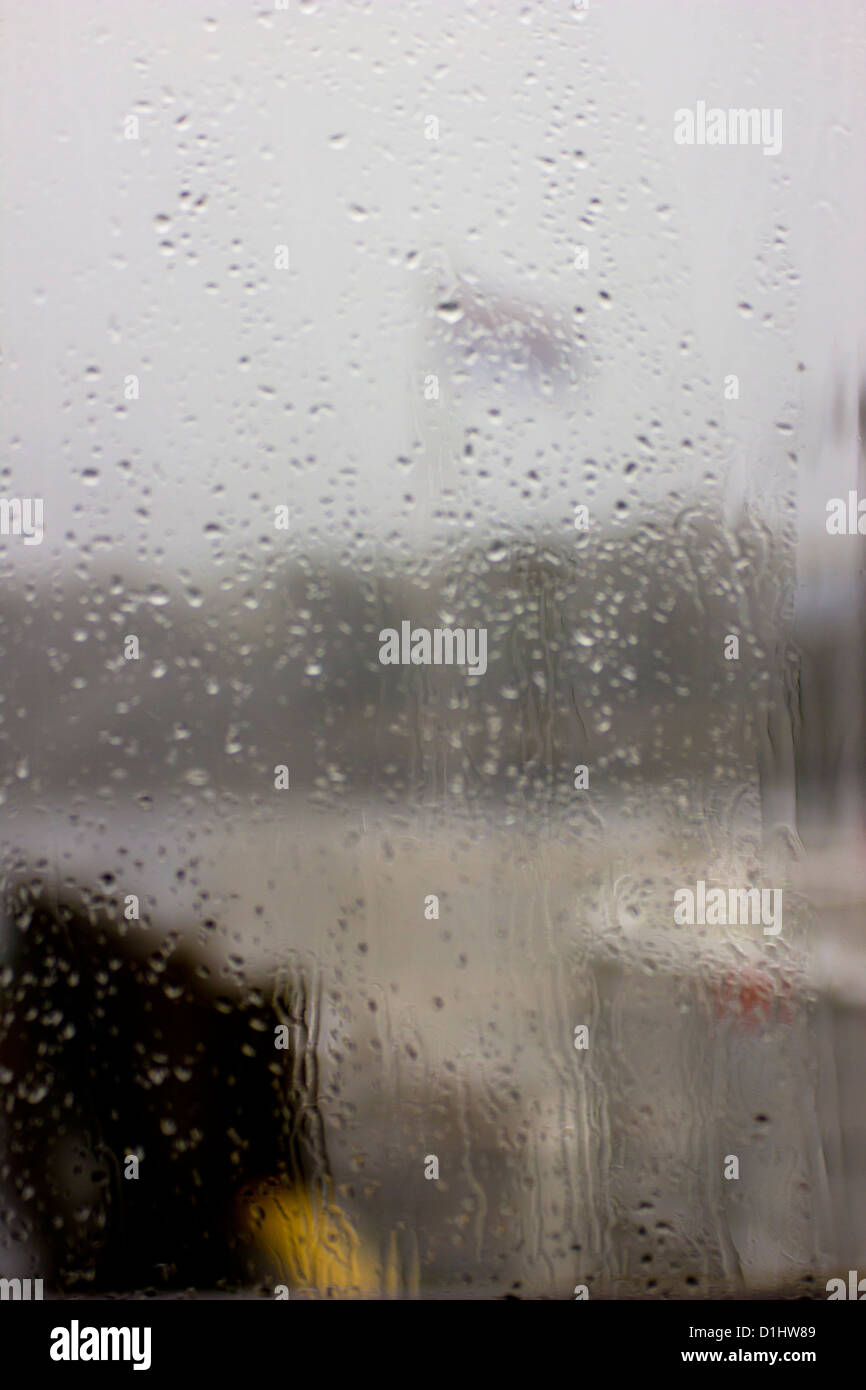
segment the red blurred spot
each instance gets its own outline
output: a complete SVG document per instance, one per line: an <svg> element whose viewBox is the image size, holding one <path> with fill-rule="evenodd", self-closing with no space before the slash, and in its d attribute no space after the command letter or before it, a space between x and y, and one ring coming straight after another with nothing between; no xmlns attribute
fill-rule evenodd
<svg viewBox="0 0 866 1390"><path fill-rule="evenodd" d="M715 991L717 1017L733 1017L740 1020L746 1029L754 1030L774 1019L787 1024L792 1022L793 1011L790 1006L792 987L789 979L749 966L727 972L716 984Z"/></svg>

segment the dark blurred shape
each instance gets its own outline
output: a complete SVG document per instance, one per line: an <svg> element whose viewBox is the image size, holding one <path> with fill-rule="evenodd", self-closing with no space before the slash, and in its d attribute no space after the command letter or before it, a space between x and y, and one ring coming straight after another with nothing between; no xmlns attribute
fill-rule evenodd
<svg viewBox="0 0 866 1390"><path fill-rule="evenodd" d="M243 1284L256 1264L236 1239L234 1203L241 1184L268 1175L289 1187L314 1185L325 1172L324 1140L316 1099L316 1054L309 1026L310 998L301 980L272 1000L233 981L215 979L189 949L166 941L156 948L141 927L121 936L107 917L58 900L37 884L19 882L7 889L6 908L14 936L13 957L3 973L0 1066L11 1079L5 1090L6 1149L2 1177L12 1188L43 1260L42 1273L53 1292L119 1292L150 1289L229 1288ZM288 1024L291 1049L275 1051L275 1025ZM140 1157L139 1178L124 1178L125 1155Z"/></svg>

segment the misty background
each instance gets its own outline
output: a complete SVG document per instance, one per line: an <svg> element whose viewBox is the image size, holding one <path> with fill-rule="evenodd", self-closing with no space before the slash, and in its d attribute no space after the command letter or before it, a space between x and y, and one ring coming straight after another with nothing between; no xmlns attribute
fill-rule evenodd
<svg viewBox="0 0 866 1390"><path fill-rule="evenodd" d="M332 1167L373 1244L399 1230L406 1286L566 1296L584 1276L596 1292L711 1296L819 1280L866 1257L866 1109L856 1067L865 1027L861 540L826 535L826 500L862 486L864 365L863 13L858 6L507 3L108 5L2 7L3 495L45 498L44 543L0 536L3 870L96 922L116 921L124 892L138 893L153 942L192 944L241 995L300 962L323 991L317 1046ZM779 944L736 931L689 937L671 928L673 889L700 879L783 885L787 929ZM402 621L488 627L489 672L380 667L378 631ZM673 112L696 104L782 109L782 152L675 145ZM16 1250L39 1247L40 1220L65 1202L62 1163L39 1198ZM593 1028L598 1059L583 1069L570 1039L581 1021ZM431 1148L450 1171L445 1186L415 1181ZM720 1182L722 1154L744 1154L741 1186ZM272 789L276 764L292 772L285 800ZM740 635L740 662L723 660L725 634ZM575 765L590 767L589 795L573 788ZM440 895L441 920L424 920L426 894ZM127 634L139 636L141 661L123 660ZM590 531L574 530L577 505L590 508Z"/></svg>

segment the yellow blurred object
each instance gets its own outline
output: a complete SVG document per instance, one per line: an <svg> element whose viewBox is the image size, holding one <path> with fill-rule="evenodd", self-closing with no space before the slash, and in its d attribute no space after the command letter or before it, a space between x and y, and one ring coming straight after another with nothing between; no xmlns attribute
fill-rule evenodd
<svg viewBox="0 0 866 1390"><path fill-rule="evenodd" d="M247 1185L239 1195L241 1228L252 1240L273 1271L275 1283L282 1283L293 1289L332 1298L375 1296L381 1293L383 1280L380 1265L366 1250L348 1218L328 1193L312 1191L300 1186L289 1188L273 1179Z"/></svg>

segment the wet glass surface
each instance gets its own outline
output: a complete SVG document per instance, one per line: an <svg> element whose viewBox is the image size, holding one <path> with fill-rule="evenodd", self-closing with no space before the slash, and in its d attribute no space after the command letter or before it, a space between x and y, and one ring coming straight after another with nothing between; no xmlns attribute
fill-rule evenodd
<svg viewBox="0 0 866 1390"><path fill-rule="evenodd" d="M862 14L778 6L400 4L118 7L96 0L46 26L38 9L9 12L4 63L7 206L0 224L6 340L0 546L0 1095L0 1279L42 1278L50 1294L331 1297L711 1298L809 1293L866 1259L866 1105L859 1062L866 1029L862 551L857 511L864 462Z"/></svg>

